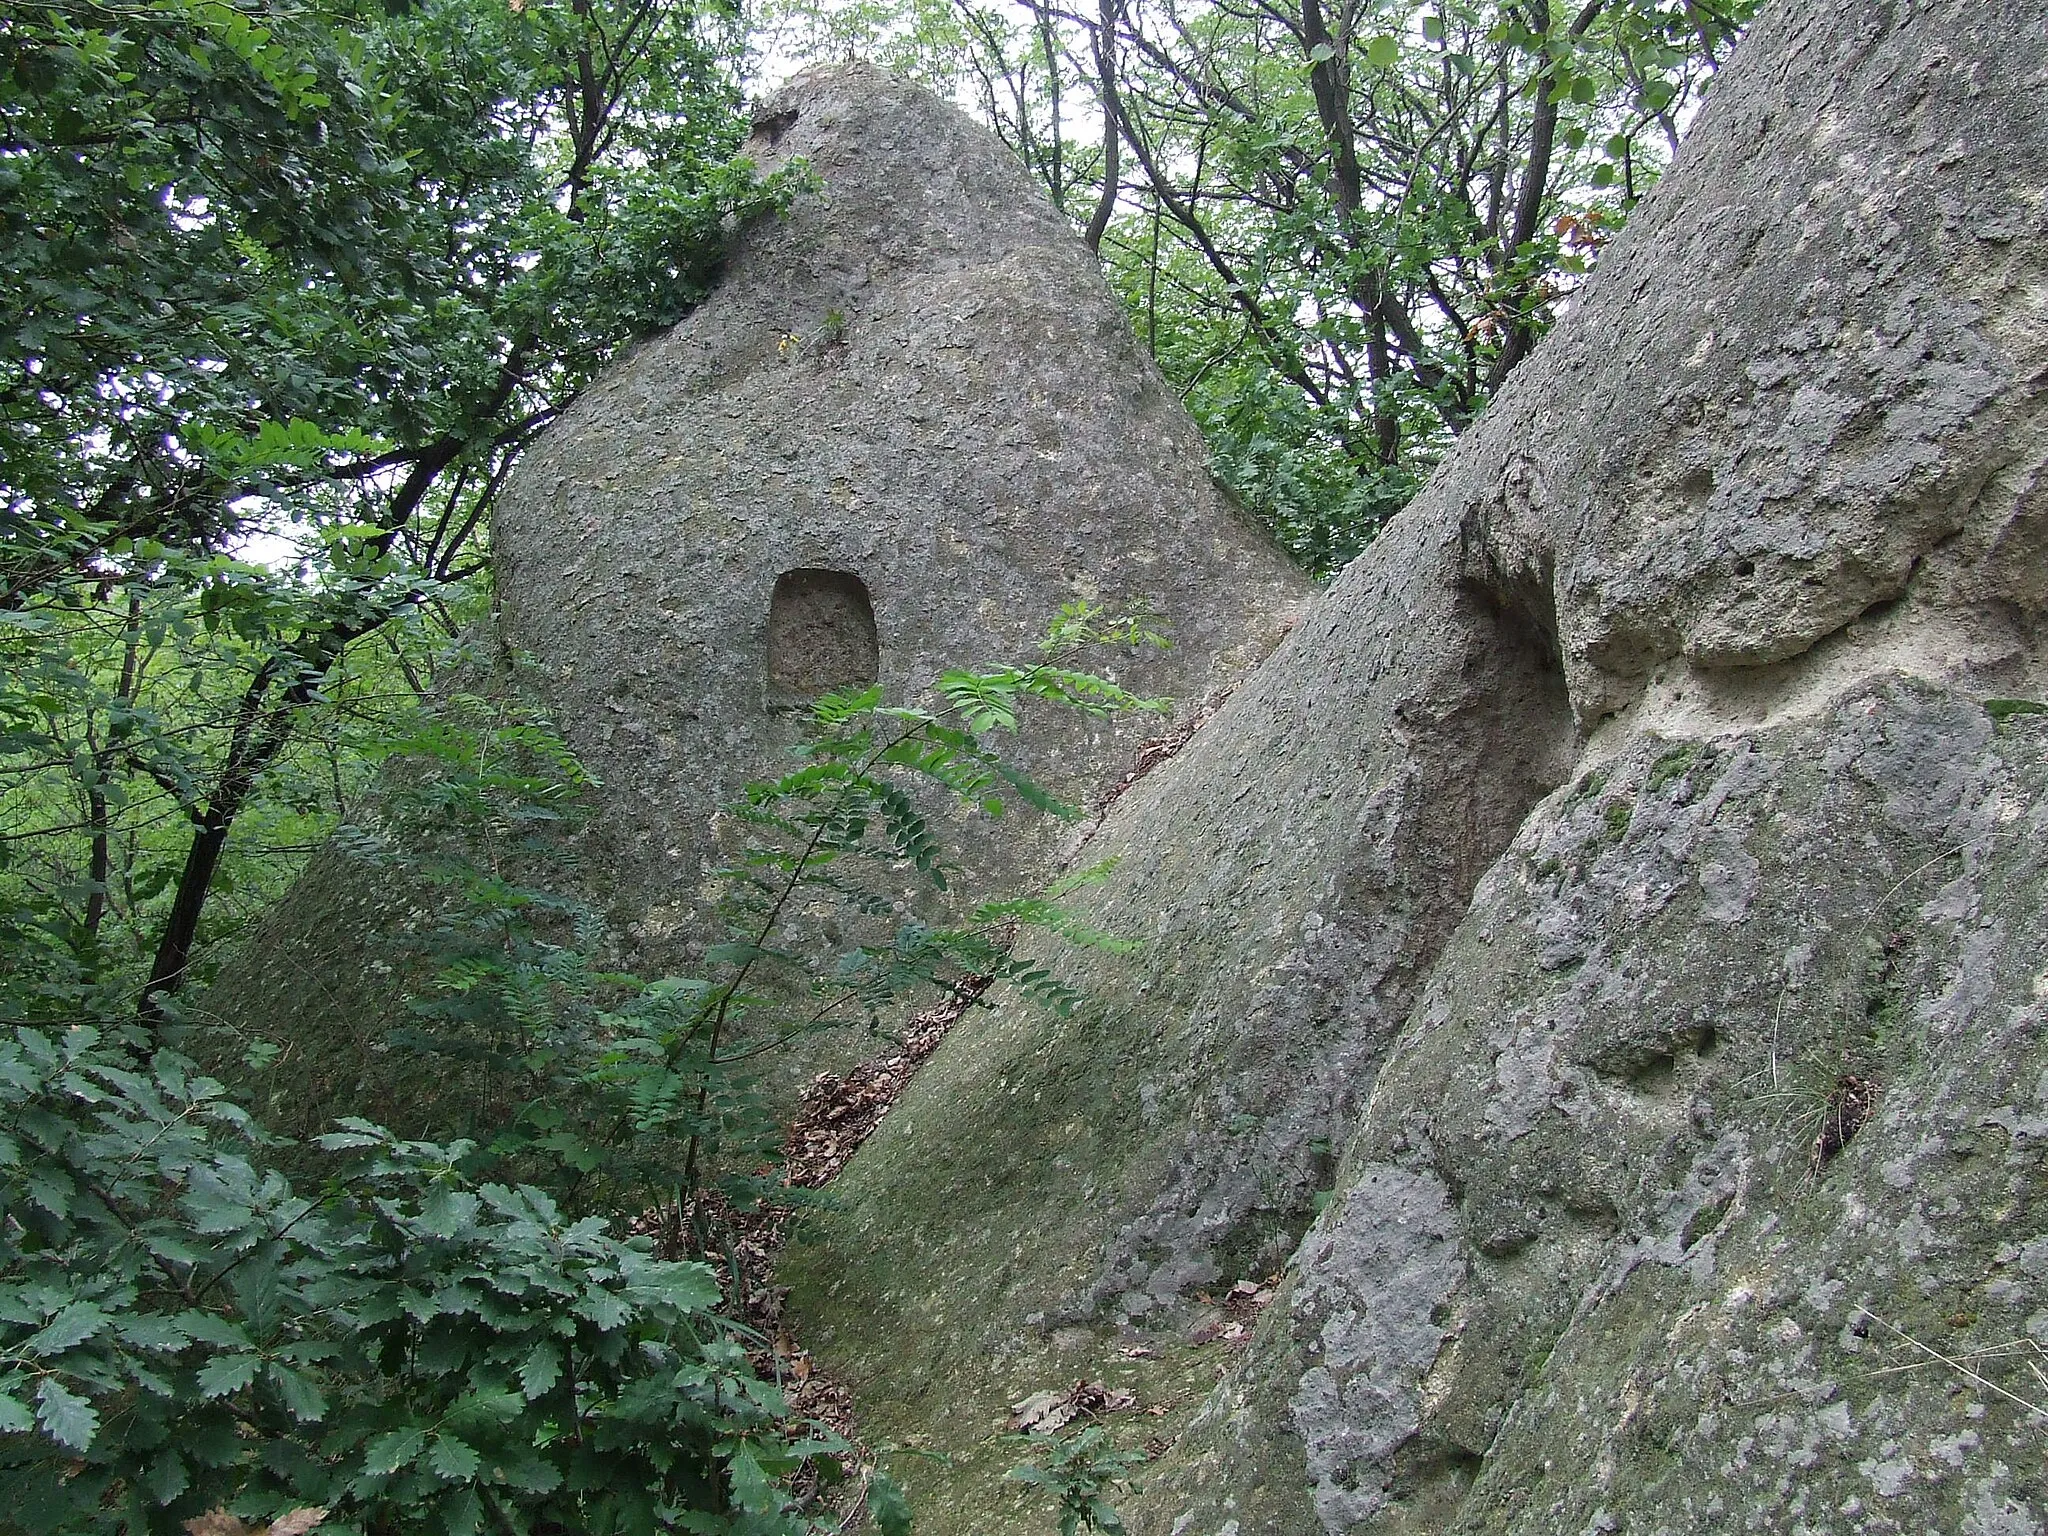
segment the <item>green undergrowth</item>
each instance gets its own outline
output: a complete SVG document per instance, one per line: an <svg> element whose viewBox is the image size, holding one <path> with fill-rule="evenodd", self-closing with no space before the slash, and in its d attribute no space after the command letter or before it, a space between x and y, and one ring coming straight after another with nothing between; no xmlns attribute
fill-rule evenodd
<svg viewBox="0 0 2048 1536"><path fill-rule="evenodd" d="M751 787L729 814L746 832L720 881L728 937L705 948L700 974L647 979L607 966L610 943L598 916L545 877L591 786L543 719L504 700L454 695L397 743L376 817L344 831L330 877L383 873L362 903L418 892L388 963L412 982L397 1018L356 1020L349 1046L385 1058L379 1079L442 1129L413 1139L360 1116L292 1145L166 1042L171 1033L117 1017L80 1019L77 996L15 970L7 1003L22 1024L0 1054L0 1465L41 1532L168 1532L215 1511L375 1536L417 1531L791 1536L835 1523L824 1497L852 1446L799 1419L747 1358L763 1341L733 1319L732 1300L767 1278L742 1269L732 1215L787 1196L775 1165L783 1127L757 1086L771 1053L821 1033L885 1034L919 1005L985 976L1040 1013L1064 1020L1083 1001L1015 933L1116 951L1124 942L1076 920L1059 898L1105 872L1087 869L1043 893L976 902L951 926L920 920L904 888L947 889L955 870L928 806L1075 815L1020 771L1004 748L1030 702L1100 715L1150 704L1060 659L1069 646L1133 635L1077 606L1029 664L942 675L930 706L888 704L878 688L824 696L788 774ZM321 1042L242 1040L249 1084L300 1052L299 1084L319 1084ZM845 914L833 949L792 941L790 914L827 904ZM888 1474L868 1466L868 1506L900 1530ZM302 1123L333 1106L293 1102Z"/></svg>
<svg viewBox="0 0 2048 1536"><path fill-rule="evenodd" d="M791 1536L807 1527L782 1484L806 1463L844 1447L796 1427L778 1389L754 1375L708 1265L658 1260L647 1241L617 1237L603 1216L574 1217L541 1188L466 1178L467 1145L403 1142L360 1120L322 1138L327 1176L306 1190L264 1165L265 1135L186 1060L138 1039L79 1026L61 1034L21 1028L0 1046L4 1222L0 1222L0 1456L13 1516L35 1531L172 1531L216 1508L263 1520L310 1508L334 1511L320 1528L342 1533L665 1530Z"/></svg>
<svg viewBox="0 0 2048 1536"><path fill-rule="evenodd" d="M917 1499L921 1532L957 1536L993 1529L1049 1528L1047 1497L1005 1477L1024 1455L1004 1434L1012 1406L1039 1391L1067 1389L1083 1378L1132 1391L1137 1406L1104 1420L1125 1449L1174 1440L1232 1359L1224 1345L1188 1343L1189 1308L1142 1329L1077 1314L1111 1234L1113 1183L1162 1154L1141 1117L1135 1074L1113 1063L1118 1021L1098 1002L1052 1023L1012 1003L957 1027L832 1189L833 1204L805 1215L777 1269L797 1330L831 1377L853 1391L866 1440L911 1443L941 1456L900 1472ZM1104 1187L1082 1195L1074 1169L1103 1170ZM1074 1191L1055 1204L1044 1191ZM974 1147L971 1163L952 1154Z"/></svg>

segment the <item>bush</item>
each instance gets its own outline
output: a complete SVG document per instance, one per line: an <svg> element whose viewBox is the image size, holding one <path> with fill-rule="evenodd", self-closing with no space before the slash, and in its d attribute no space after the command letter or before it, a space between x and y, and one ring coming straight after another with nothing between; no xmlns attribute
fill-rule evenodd
<svg viewBox="0 0 2048 1536"><path fill-rule="evenodd" d="M799 766L731 809L747 837L727 880L732 940L707 948L705 977L645 980L598 967L605 936L595 912L506 870L547 867L551 841L587 780L545 725L459 696L389 751L410 761L385 777L386 822L422 816L438 835L365 848L450 887L434 938L433 991L390 1039L453 1080L482 1070L516 1086L516 1112L469 1117L490 1140L410 1141L361 1118L299 1147L270 1136L215 1082L145 1029L49 1024L58 1017L117 1018L119 988L79 985L57 945L0 977L0 1276L0 1475L15 1498L8 1519L41 1533L241 1530L245 1518L284 1532L775 1535L815 1529L790 1488L836 1478L844 1441L795 1423L779 1390L756 1376L703 1253L718 1252L717 1213L784 1191L768 1165L780 1124L748 1091L747 1060L821 1028L885 1028L917 992L997 979L1062 1012L1078 1001L1047 968L1009 953L1020 924L1118 948L1056 904L1084 870L1045 895L972 905L958 927L935 927L911 916L901 887L948 888L944 854L917 795L996 816L1012 802L1072 815L992 745L1034 700L1098 714L1151 705L1098 678L1053 664L1056 649L1087 640L1137 643L1142 632L1079 607L1064 612L1037 665L944 674L937 708L885 706L879 689L824 697ZM838 902L861 937L828 955L784 933L795 903ZM884 1530L908 1529L899 1490L876 1473L866 1495ZM627 1213L655 1226L661 1243L614 1236L610 1220Z"/></svg>
<svg viewBox="0 0 2048 1536"><path fill-rule="evenodd" d="M361 1120L322 1140L337 1169L318 1196L303 1195L261 1161L265 1138L216 1085L168 1050L143 1060L132 1043L81 1026L58 1036L20 1027L0 1049L0 1305L0 1464L20 1525L43 1532L168 1531L217 1506L254 1519L326 1507L332 1532L797 1532L805 1529L779 1482L834 1442L791 1443L781 1394L751 1372L705 1265L660 1261L594 1217L570 1222L538 1188L466 1182L463 1144L403 1143Z"/></svg>

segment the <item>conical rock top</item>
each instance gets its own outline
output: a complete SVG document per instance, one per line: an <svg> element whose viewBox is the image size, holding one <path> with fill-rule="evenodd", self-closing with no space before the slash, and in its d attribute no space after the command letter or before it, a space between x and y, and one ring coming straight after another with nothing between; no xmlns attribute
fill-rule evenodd
<svg viewBox="0 0 2048 1536"><path fill-rule="evenodd" d="M878 679L892 698L913 698L947 668L1021 659L1066 601L1153 614L1173 647L1100 659L1129 687L1195 704L1268 652L1307 597L1308 582L1211 482L1200 437L1137 343L1093 259L1035 182L990 133L925 92L860 65L804 76L762 111L748 152L766 169L802 162L816 182L786 213L745 231L725 281L695 314L624 361L551 428L523 462L494 525L504 641L536 658L574 744L607 784L608 863L656 909L666 888L694 877L712 810L748 780L777 772L809 696L829 685ZM1035 747L1038 769L1060 793L1080 800L1118 774L1144 725L1108 732L1054 723ZM1042 866L1049 842L971 839L970 883L1001 884Z"/></svg>

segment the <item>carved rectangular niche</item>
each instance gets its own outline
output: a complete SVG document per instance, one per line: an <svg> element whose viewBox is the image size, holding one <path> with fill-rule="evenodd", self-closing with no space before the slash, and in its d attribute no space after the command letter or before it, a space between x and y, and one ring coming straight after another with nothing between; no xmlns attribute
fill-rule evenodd
<svg viewBox="0 0 2048 1536"><path fill-rule="evenodd" d="M879 639L868 589L855 574L835 570L805 568L788 571L778 577L772 595L768 629L768 678L772 687L783 692L814 696L838 689L869 686L879 677Z"/></svg>

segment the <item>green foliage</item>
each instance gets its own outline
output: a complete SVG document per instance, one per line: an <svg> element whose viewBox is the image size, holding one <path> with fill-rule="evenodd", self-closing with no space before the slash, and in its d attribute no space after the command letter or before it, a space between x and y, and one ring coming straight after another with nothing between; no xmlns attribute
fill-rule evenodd
<svg viewBox="0 0 2048 1536"><path fill-rule="evenodd" d="M296 287L316 272L337 289L383 287L393 275L365 265L404 257L391 240L406 187L406 164L388 141L393 119L380 98L361 89L366 60L359 43L298 13L173 0L122 5L65 0L11 12L0 26L0 108L10 146L0 173L0 322L20 363L0 386L0 450L10 537L0 567L8 601L118 535L194 532L204 468L166 436L196 411L234 411L256 388L320 415L322 383L289 367L297 337L321 328Z"/></svg>
<svg viewBox="0 0 2048 1536"><path fill-rule="evenodd" d="M870 1475L866 1489L867 1512L881 1536L911 1536L914 1524L913 1513L906 1494L900 1485L884 1471L877 1469Z"/></svg>
<svg viewBox="0 0 2048 1536"><path fill-rule="evenodd" d="M1063 613L1037 664L947 674L931 707L885 705L877 689L827 696L792 773L752 789L732 814L752 834L728 874L733 937L710 951L704 977L648 980L603 969L604 926L550 879L589 780L543 716L508 699L451 689L430 708L406 690L388 712L364 711L350 772L382 775L369 815L344 831L354 852L447 889L431 984L389 1041L500 1082L468 1136L411 1142L358 1118L304 1148L280 1146L194 1065L120 1019L124 992L92 969L92 946L18 888L0 913L43 940L8 956L0 1003L17 1022L0 1046L0 1462L27 1524L53 1532L164 1530L215 1508L258 1520L318 1507L336 1531L793 1533L810 1529L787 1489L816 1460L847 1448L792 1422L781 1394L754 1375L706 1257L721 1257L712 1188L732 1207L779 1190L771 1163L780 1128L751 1091L747 1064L806 1032L853 1023L880 1030L922 989L993 976L1061 1011L1078 1001L1049 971L1010 954L1020 924L1116 947L1060 908L1059 896L1105 871L1083 870L1046 894L980 903L951 926L910 916L904 881L944 892L950 866L932 815L937 804L997 815L1016 803L1062 811L1001 748L1033 702L1097 714L1152 705L1063 661L1072 644L1143 637L1080 605ZM14 626L35 662L0 693L14 748L41 773L149 776L168 798L206 748L205 648L262 645L271 572L165 552L158 584L119 606L120 628ZM817 902L838 903L870 928L823 959L792 916ZM188 720L151 705L138 647L186 669ZM910 1529L901 1489L877 1471L866 1495L885 1531ZM81 752L58 733L74 715L103 722ZM653 1213L653 1237L620 1239L614 1220ZM125 716L107 705L106 668L121 672ZM66 829L27 823L23 843L47 846Z"/></svg>
<svg viewBox="0 0 2048 1536"><path fill-rule="evenodd" d="M1092 1425L1072 1435L1046 1438L1025 1436L1019 1438L1041 1448L1036 1460L1010 1470L1008 1478L1043 1489L1058 1501L1060 1536L1074 1536L1082 1529L1120 1536L1127 1528L1106 1495L1118 1487L1129 1485L1131 1473L1148 1460L1142 1453L1117 1451L1105 1429Z"/></svg>
<svg viewBox="0 0 2048 1536"><path fill-rule="evenodd" d="M716 20L662 0L566 7L446 0L322 13L251 0L60 0L0 20L0 113L10 145L0 175L0 322L20 363L0 388L0 497L10 527L0 577L7 608L128 538L207 544L261 514L321 526L354 521L389 536L431 504L430 489L471 503L503 460L625 341L674 320L703 294L722 254L721 220L764 201L729 160L744 131L728 59L738 40Z"/></svg>
<svg viewBox="0 0 2048 1536"><path fill-rule="evenodd" d="M1331 573L1355 558L1385 521L1420 487L1421 467L1413 463L1363 472L1341 443L1332 439L1314 402L1267 370L1215 367L1198 374L1186 396L1186 404L1209 442L1215 476L1271 529L1281 544L1313 573Z"/></svg>
<svg viewBox="0 0 2048 1536"><path fill-rule="evenodd" d="M345 571L326 561L286 574L221 553L194 553L136 542L128 548L143 570L0 616L0 925L12 938L0 948L0 1016L24 1020L106 1016L133 1003L177 898L196 836L227 803L221 792L233 761L252 771L251 750L268 750L268 759L233 788L241 837L223 845L207 880L211 899L196 922L190 975L205 975L207 945L231 933L290 880L302 855L360 795L373 768L373 744L400 729L418 706L410 675L428 669L441 645L430 610L407 603L375 649L363 648L344 666L295 647L307 619L347 625L393 601L393 587L425 592L453 622L474 600L456 588L417 585L388 566L359 561ZM250 680L261 673L282 693L304 689L305 706L290 737L269 742L246 708Z"/></svg>
<svg viewBox="0 0 2048 1536"><path fill-rule="evenodd" d="M57 0L0 17L0 323L18 363L0 383L0 772L9 776L5 924L75 957L75 984L128 987L146 1024L161 1029L224 925L210 918L253 864L230 847L235 829L311 799L290 761L310 736L347 737L347 697L388 662L365 651L428 615L452 635L483 566L480 532L515 457L621 347L685 314L715 281L731 221L778 205L792 177L764 186L732 157L743 137L732 17L688 0L598 0L586 5L448 0L310 11L269 0ZM418 636L399 635L386 681L421 688ZM323 816L345 808L344 753L332 753Z"/></svg>
<svg viewBox="0 0 2048 1536"><path fill-rule="evenodd" d="M955 870L939 828L943 808L1000 818L1020 806L1063 817L1077 814L1038 786L1003 747L1032 703L1098 715L1160 706L1062 662L1075 645L1133 642L1143 628L1077 604L1058 618L1047 653L1036 664L944 674L931 706L885 704L879 687L829 694L814 702L814 731L782 778L753 785L726 813L739 831L734 861L719 872L728 937L706 949L700 975L647 980L602 965L612 941L597 913L563 892L553 862L578 789L542 721L503 705L460 696L402 744L424 753L383 805L390 852L444 885L450 899L424 939L435 979L388 1044L434 1058L465 1083L469 1121L451 1128L478 1138L465 1166L479 1176L532 1178L577 1210L654 1210L663 1252L722 1255L715 1210L784 1197L773 1168L783 1129L760 1091L759 1075L779 1051L812 1034L852 1027L883 1034L918 1001L1000 981L1062 1015L1081 1001L1046 965L1013 954L1015 933L1033 927L1089 947L1124 948L1127 942L1077 921L1059 899L1107 874L1107 865L1076 872L1045 893L954 906L950 921L922 915L917 892L947 896Z"/></svg>
<svg viewBox="0 0 2048 1536"><path fill-rule="evenodd" d="M1696 743L1679 743L1666 750L1653 764L1646 780L1646 790L1656 791L1691 772L1702 756L1702 747Z"/></svg>
<svg viewBox="0 0 2048 1536"><path fill-rule="evenodd" d="M1377 0L1345 14L1342 38L1328 35L1313 7L1205 11L1177 26L1138 9L1118 12L1112 107L1140 164L1136 205L1110 225L1103 249L1114 279L1171 379L1181 385L1215 448L1219 473L1313 570L1341 565L1407 497L1547 327L1671 153L1681 121L1754 6L1701 7L1628 0L1568 8L1477 0Z"/></svg>
<svg viewBox="0 0 2048 1536"><path fill-rule="evenodd" d="M2048 713L2048 703L2022 699L1993 698L1984 700L1983 707L1988 715L1996 722L2001 722L2023 715Z"/></svg>
<svg viewBox="0 0 2048 1536"><path fill-rule="evenodd" d="M165 1530L217 1506L262 1519L310 1505L334 1511L324 1529L370 1533L480 1530L794 1533L804 1529L778 1482L834 1442L789 1440L780 1393L755 1377L717 1308L718 1288L704 1265L662 1262L594 1217L571 1220L542 1189L469 1181L463 1144L406 1143L361 1120L322 1140L335 1161L315 1196L263 1166L263 1139L244 1114L178 1056L79 1027L59 1035L17 1028L0 1048L0 1438L14 1518L41 1532Z"/></svg>
<svg viewBox="0 0 2048 1536"><path fill-rule="evenodd" d="M1006 933L1019 923L1086 937L1051 900L1036 898L982 904L964 927L927 927L885 895L899 872L912 872L935 891L946 891L949 872L931 818L914 794L919 785L974 812L1000 818L1015 801L1068 819L1078 814L1039 787L992 738L1017 731L1020 709L1032 699L1096 715L1159 706L1100 678L1047 662L978 673L949 671L938 679L942 708L885 706L879 688L828 696L817 704L818 733L800 751L804 764L778 781L751 786L746 803L733 809L756 835L739 864L727 871L737 929L756 938L736 954L748 970L784 959L765 944L792 900L815 888L879 918L898 919L879 941L843 950L823 985L832 1013L849 1006L873 1022L894 1005L906 984L931 982L949 975L992 974L1063 1010L1073 1002L1045 973L1009 959ZM882 877L864 885L860 865Z"/></svg>

